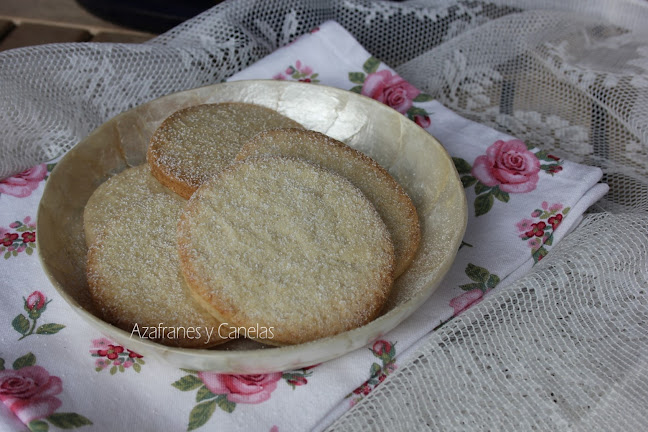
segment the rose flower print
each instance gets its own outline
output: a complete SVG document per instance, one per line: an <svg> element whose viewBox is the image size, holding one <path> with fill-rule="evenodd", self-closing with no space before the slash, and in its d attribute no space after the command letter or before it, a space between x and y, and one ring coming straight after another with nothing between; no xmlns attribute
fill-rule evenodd
<svg viewBox="0 0 648 432"><path fill-rule="evenodd" d="M520 194L529 193L535 190L540 177L539 173L542 171L552 176L562 171L561 160L541 150L534 153L522 140L513 139L508 141L498 140L489 146L484 154L477 157L472 166L466 160L456 157L452 158L464 188L468 188L474 185L475 198L474 205L475 216L480 216L489 212L494 205L495 199L507 204L510 199L510 194Z"/></svg>
<svg viewBox="0 0 648 432"><path fill-rule="evenodd" d="M12 327L22 336L17 340L21 340L31 335L53 335L65 328L65 325L54 323L48 323L37 326L37 322L46 311L48 304L53 300L48 300L45 294L40 291L34 291L25 298L23 296L23 308L27 315L19 314L12 320Z"/></svg>
<svg viewBox="0 0 648 432"><path fill-rule="evenodd" d="M419 90L410 84L397 74L393 74L387 70L383 70L367 75L362 87L361 94L372 98L389 106L402 114L406 114L409 109L413 106L413 100L420 94Z"/></svg>
<svg viewBox="0 0 648 432"><path fill-rule="evenodd" d="M33 420L47 417L56 411L63 403L55 396L62 392L62 382L59 377L51 376L42 366L30 366L15 370L6 370L0 371L0 398L26 425Z"/></svg>
<svg viewBox="0 0 648 432"><path fill-rule="evenodd" d="M526 193L534 190L539 179L540 163L535 154L528 150L525 144L519 140L503 141L499 140L487 148L486 155L478 156L473 165L472 175L485 185L489 187L498 186L501 191L509 193Z"/></svg>
<svg viewBox="0 0 648 432"><path fill-rule="evenodd" d="M196 403L189 416L188 430L194 430L206 424L209 420L217 407L228 414L234 412L238 404L258 404L268 401L278 386L279 382L284 381L294 390L307 384L307 377L311 377L313 366L305 368L281 373L255 374L224 374L213 372L200 372L183 369L187 374L176 381L171 385L181 391L192 391L198 389L195 397Z"/></svg>
<svg viewBox="0 0 648 432"><path fill-rule="evenodd" d="M20 198L28 197L37 188L41 181L45 179L48 173L48 165L43 163L6 179L0 180L0 194L5 194Z"/></svg>
<svg viewBox="0 0 648 432"><path fill-rule="evenodd" d="M392 108L424 128L430 127L431 123L428 112L420 106L416 106L416 103L432 101L432 96L423 93L400 76L386 69L378 70L382 61L370 56L364 63L362 72L349 72L349 79L352 83L359 84L349 90L374 99Z"/></svg>
<svg viewBox="0 0 648 432"><path fill-rule="evenodd" d="M220 395L225 394L228 400L235 403L256 404L266 401L277 387L277 383L282 377L281 373L262 374L252 375L231 375L207 372L199 372L198 377L202 380L204 384L213 394Z"/></svg>
<svg viewBox="0 0 648 432"><path fill-rule="evenodd" d="M75 412L57 412L63 403L58 397L63 391L63 382L60 377L52 375L43 367L36 364L36 356L31 352L16 359L12 364L10 369L5 367L5 360L0 357L0 403L4 403L30 430L48 432L50 425L60 429L71 429L93 424L89 419Z"/></svg>

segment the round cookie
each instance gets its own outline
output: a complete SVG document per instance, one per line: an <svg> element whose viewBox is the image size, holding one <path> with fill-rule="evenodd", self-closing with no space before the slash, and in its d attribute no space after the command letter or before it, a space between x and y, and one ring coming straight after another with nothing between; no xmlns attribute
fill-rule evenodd
<svg viewBox="0 0 648 432"><path fill-rule="evenodd" d="M301 128L300 124L266 107L245 103L233 102L229 103L207 104L193 106L179 110L164 120L152 136L147 154L147 159L154 177L164 185L185 198L189 198L201 184L232 162L242 144L259 132L269 129L286 127Z"/></svg>
<svg viewBox="0 0 648 432"><path fill-rule="evenodd" d="M184 281L179 264L176 239L177 223L186 201L176 195L156 194L135 202L105 224L105 228L89 249L87 261L87 276L91 297L105 320L137 337L153 339L165 345L193 348L206 348L226 341L219 334L219 322L194 298Z"/></svg>
<svg viewBox="0 0 648 432"><path fill-rule="evenodd" d="M147 163L138 166L129 168L113 176L98 187L94 192L86 204L83 215L83 220L86 243L89 246L94 243L95 239L104 229L107 222L113 219L143 199L155 194L166 194L181 198L176 194L160 184L151 174Z"/></svg>
<svg viewBox="0 0 648 432"><path fill-rule="evenodd" d="M400 276L410 265L418 249L421 237L419 221L416 209L408 195L392 176L373 159L341 142L321 133L309 130L288 128L261 132L244 144L236 158L237 161L252 156L275 155L301 158L330 170L348 179L363 192L374 206L385 223L391 235L395 251L395 261L394 278Z"/></svg>
<svg viewBox="0 0 648 432"><path fill-rule="evenodd" d="M191 289L210 306L214 315L229 326L265 329L267 337L255 340L273 345L297 344L332 335L364 325L376 317L390 292L393 280L393 246L387 229L372 205L361 192L343 177L299 159L270 157L248 159L231 165L200 187L187 204L178 225L178 245L182 271Z"/></svg>

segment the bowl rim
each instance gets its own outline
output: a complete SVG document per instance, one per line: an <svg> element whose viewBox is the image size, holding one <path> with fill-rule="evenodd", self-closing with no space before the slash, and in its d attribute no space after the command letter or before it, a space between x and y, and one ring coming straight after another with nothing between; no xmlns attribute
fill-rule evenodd
<svg viewBox="0 0 648 432"><path fill-rule="evenodd" d="M39 259L43 270L56 290L81 318L108 337L120 343L136 348L143 348L144 354L150 357L156 356L194 359L192 363L203 361L210 364L219 359L218 371L225 373L238 373L242 372L235 364L252 360L271 364L286 363L276 359L291 359L290 368L295 369L334 359L361 347L380 337L400 324L428 299L446 275L455 259L467 225L467 203L463 187L458 187L463 197L462 213L455 216L462 218L461 229L454 237L445 257L441 263L441 269L437 278L407 300L363 326L334 335L300 344L253 349L225 350L173 347L160 344L145 338L133 337L131 333L114 326L91 313L66 291L63 285L54 275L44 257L41 242L42 236L37 236L36 240ZM365 99L367 103L381 110L390 110L398 114L402 122L409 123L421 129L438 148L447 159L452 160L444 147L436 138L412 121L386 105L363 95L339 88L324 85L287 81L265 80L245 80L218 83L175 92L154 99L129 109L109 119L94 129L63 155L50 174L50 178L65 174L58 174L65 166L64 161L79 148L89 141L104 128L146 106L150 106L172 97L198 91L216 91L224 86L268 85L280 87L287 86L300 86L306 89L323 87L332 92ZM277 367L248 364L243 373L266 373L289 369L277 369ZM42 213L46 212L42 197L37 210L37 232L41 232ZM342 344L344 349L331 349L329 355L323 354L318 349L318 356L311 355L314 347L326 349ZM454 173L448 181L454 181L460 186L461 182L454 166L450 163ZM47 181L42 196L46 196L53 182ZM344 343L352 340L367 340L363 343ZM211 368L198 370L215 370Z"/></svg>

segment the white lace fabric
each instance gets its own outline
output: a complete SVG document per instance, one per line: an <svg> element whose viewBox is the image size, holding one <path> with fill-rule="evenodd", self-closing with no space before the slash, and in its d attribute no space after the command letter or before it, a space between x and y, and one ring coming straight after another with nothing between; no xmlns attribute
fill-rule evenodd
<svg viewBox="0 0 648 432"><path fill-rule="evenodd" d="M510 134L568 160L600 167L611 191L560 244L524 278L489 295L486 299L430 335L417 354L332 426L330 430L645 430L648 426L645 404L648 399L647 339L648 305L648 30L648 1L623 1L483 1L417 0L401 2L346 0L335 1L229 0L146 44L57 44L0 52L0 179L61 155L96 127L123 110L172 92L219 82L321 23L332 18L349 30L367 50L397 70L403 77L458 114Z"/></svg>

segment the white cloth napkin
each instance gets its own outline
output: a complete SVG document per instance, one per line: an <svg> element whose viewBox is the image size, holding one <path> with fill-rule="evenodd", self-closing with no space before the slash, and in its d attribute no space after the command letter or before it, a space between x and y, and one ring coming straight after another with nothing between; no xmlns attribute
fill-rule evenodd
<svg viewBox="0 0 648 432"><path fill-rule="evenodd" d="M375 343L330 362L297 371L251 376L234 376L186 371L144 358L108 340L84 323L55 291L40 268L35 252L35 214L50 167L44 163L0 183L0 342L0 400L34 430L81 428L88 430L172 430L291 431L323 429L393 373L424 336L455 315L478 302L490 291L520 277L551 250L580 220L583 213L607 192L599 169L572 163L528 146L513 137L459 117L399 77L393 70L370 55L345 29L335 22L328 22L234 76L230 80L269 78L308 81L355 91L388 104L434 135L453 157L464 185L469 205L469 226L455 263L437 291L415 314Z"/></svg>

